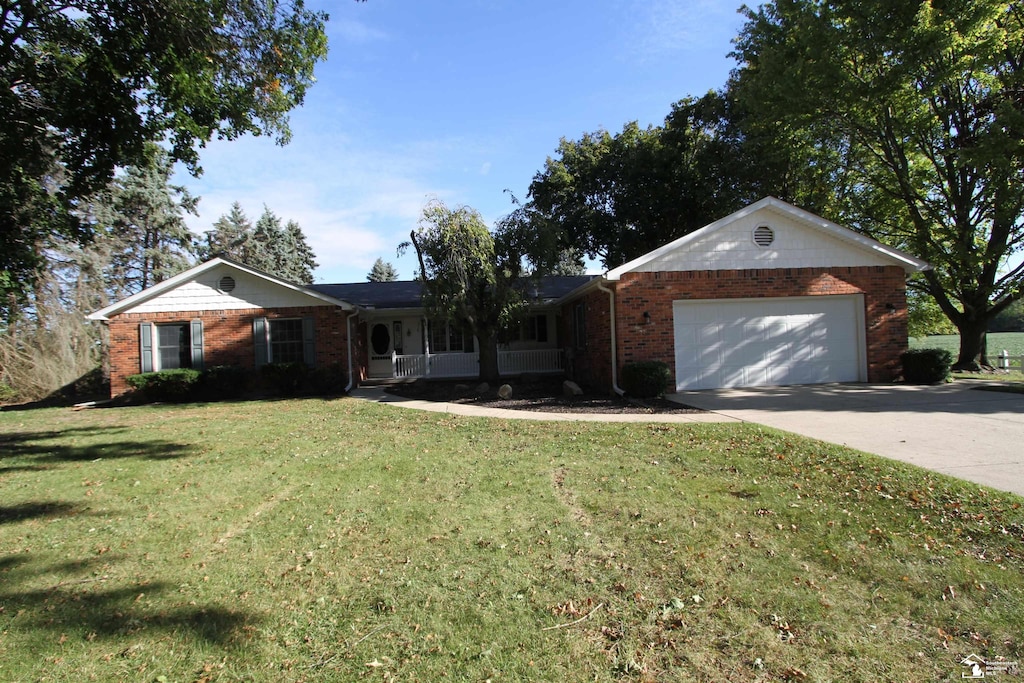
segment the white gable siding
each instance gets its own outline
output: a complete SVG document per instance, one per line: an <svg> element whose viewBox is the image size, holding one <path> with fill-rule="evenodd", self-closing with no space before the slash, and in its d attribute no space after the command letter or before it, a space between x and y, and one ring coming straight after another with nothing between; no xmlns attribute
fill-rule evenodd
<svg viewBox="0 0 1024 683"><path fill-rule="evenodd" d="M891 265L892 261L863 247L804 225L794 218L768 208L764 208L711 232L706 236L638 266L631 270L638 272L707 270L740 270L744 269L873 266ZM754 243L753 230L762 224L774 230L774 242L768 247L761 247Z"/></svg>
<svg viewBox="0 0 1024 683"><path fill-rule="evenodd" d="M226 267L219 267L200 274L197 279L180 285L134 307L130 312L139 313L210 310L233 310L259 308L277 308L322 305L331 305L313 297L291 290L250 274ZM230 275L235 281L235 288L229 293L218 291L218 284L224 275Z"/></svg>

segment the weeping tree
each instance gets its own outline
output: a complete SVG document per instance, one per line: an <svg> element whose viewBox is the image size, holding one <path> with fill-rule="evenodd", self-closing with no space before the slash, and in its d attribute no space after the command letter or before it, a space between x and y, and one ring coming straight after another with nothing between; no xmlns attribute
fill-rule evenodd
<svg viewBox="0 0 1024 683"><path fill-rule="evenodd" d="M521 260L508 256L501 239L492 234L477 211L465 206L450 208L435 199L424 208L417 228L410 233L410 241L399 248L402 252L411 244L415 250L419 264L419 277L424 285L423 305L431 317L448 320L461 326L476 337L479 344L480 380L491 382L499 380L498 345L502 331L514 324L525 309L526 303L521 280Z"/></svg>
<svg viewBox="0 0 1024 683"><path fill-rule="evenodd" d="M836 189L838 215L831 216L880 240L916 253L934 267L909 283L911 288L928 295L959 331L961 343L956 368L970 369L986 363L986 331L991 321L1024 295L1024 265L1019 258L1024 244L1024 27L1024 14L1016 3L996 0L893 1L887 0L777 0L746 12L747 21L736 43L737 66L731 85L742 103L782 139L801 139L844 160L846 175Z"/></svg>

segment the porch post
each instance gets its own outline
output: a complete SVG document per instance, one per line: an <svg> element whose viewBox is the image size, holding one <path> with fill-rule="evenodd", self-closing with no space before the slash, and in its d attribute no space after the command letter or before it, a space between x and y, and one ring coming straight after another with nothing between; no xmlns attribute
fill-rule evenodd
<svg viewBox="0 0 1024 683"><path fill-rule="evenodd" d="M430 333L427 319L424 317L421 322L424 345L424 352L425 376L430 376Z"/></svg>

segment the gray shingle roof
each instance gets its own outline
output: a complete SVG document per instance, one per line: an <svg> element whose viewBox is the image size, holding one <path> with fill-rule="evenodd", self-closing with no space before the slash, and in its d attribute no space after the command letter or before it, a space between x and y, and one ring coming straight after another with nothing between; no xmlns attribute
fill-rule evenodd
<svg viewBox="0 0 1024 683"><path fill-rule="evenodd" d="M335 284L314 284L307 287L312 290L353 304L365 308L390 309L399 308L417 308L421 306L422 285L419 280L409 281L379 282L366 282ZM535 296L544 302L558 299L593 279L597 275L585 275L581 276L548 276L540 279Z"/></svg>

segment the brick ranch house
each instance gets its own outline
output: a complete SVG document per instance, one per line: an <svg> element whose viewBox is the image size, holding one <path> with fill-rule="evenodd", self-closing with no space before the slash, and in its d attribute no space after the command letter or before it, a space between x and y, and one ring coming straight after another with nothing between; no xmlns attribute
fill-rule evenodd
<svg viewBox="0 0 1024 683"><path fill-rule="evenodd" d="M601 275L543 278L534 288L529 316L498 353L501 374L562 373L594 388L618 391L619 370L624 364L645 360L665 361L673 371L675 390L839 382L887 382L900 375L899 356L907 347L906 277L929 267L925 262L779 200L769 197ZM168 368L231 365L254 369L271 362L303 362L314 368L342 367L348 379L346 390L368 378L473 377L478 373L477 341L449 322L428 320L420 303L421 285L416 282L299 285L218 257L88 316L109 326L111 396L127 393L129 375Z"/></svg>

